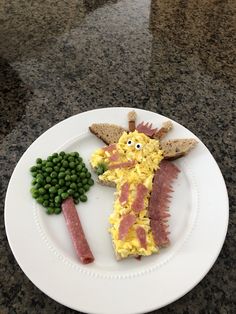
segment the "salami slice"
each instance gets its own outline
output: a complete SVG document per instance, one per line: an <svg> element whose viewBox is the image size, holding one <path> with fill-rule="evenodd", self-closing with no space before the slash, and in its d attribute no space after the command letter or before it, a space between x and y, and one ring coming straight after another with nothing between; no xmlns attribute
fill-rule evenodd
<svg viewBox="0 0 236 314"><path fill-rule="evenodd" d="M135 215L131 213L131 214L124 215L120 222L119 231L118 239L120 240L124 240L127 235L129 230L135 222L136 221L136 217Z"/></svg>
<svg viewBox="0 0 236 314"><path fill-rule="evenodd" d="M151 222L151 226L154 239L157 246L163 246L169 244L168 233L168 219L170 215L168 211L170 200L170 194L173 190L172 189L172 183L177 177L179 170L174 164L169 161L163 160L160 164L160 168L156 172L154 176L152 190L149 202L149 206L148 211Z"/></svg>
<svg viewBox="0 0 236 314"><path fill-rule="evenodd" d="M85 264L91 263L94 261L94 257L90 249L84 233L81 224L74 202L72 197L68 197L62 204L62 210L66 221L67 227L77 254L82 263Z"/></svg>
<svg viewBox="0 0 236 314"><path fill-rule="evenodd" d="M128 182L125 182L121 187L121 193L119 199L120 204L124 205L128 200L129 192L129 187L130 187Z"/></svg>
<svg viewBox="0 0 236 314"><path fill-rule="evenodd" d="M140 212L144 207L144 199L148 191L147 187L144 185L140 183L137 185L136 196L136 197L134 201L131 206L132 209L136 212Z"/></svg>
<svg viewBox="0 0 236 314"><path fill-rule="evenodd" d="M139 240L140 244L142 248L146 249L147 247L146 232L144 228L140 226L139 225L136 229L136 233Z"/></svg>

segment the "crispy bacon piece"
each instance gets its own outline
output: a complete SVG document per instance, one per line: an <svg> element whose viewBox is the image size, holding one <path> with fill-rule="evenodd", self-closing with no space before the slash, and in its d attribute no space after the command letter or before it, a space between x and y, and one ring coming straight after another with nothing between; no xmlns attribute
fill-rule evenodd
<svg viewBox="0 0 236 314"><path fill-rule="evenodd" d="M141 123L137 125L136 130L141 133L143 133L148 136L151 137L156 133L157 129L158 128L152 129L152 123L148 123L144 124L144 122L141 122Z"/></svg>
<svg viewBox="0 0 236 314"><path fill-rule="evenodd" d="M144 199L148 191L147 187L144 185L140 183L137 185L136 196L136 197L134 201L131 206L132 209L136 212L140 212L144 207Z"/></svg>
<svg viewBox="0 0 236 314"><path fill-rule="evenodd" d="M169 243L168 234L168 219L170 215L168 211L170 200L170 192L172 192L172 182L176 179L178 174L180 170L172 163L168 161L163 160L160 164L160 168L156 172L154 176L153 182L153 186L149 202L149 207L148 211L151 222L151 226L154 239L157 246L164 246Z"/></svg>
<svg viewBox="0 0 236 314"><path fill-rule="evenodd" d="M136 233L140 243L141 247L145 249L147 248L147 245L146 232L144 228L140 226L139 225L136 229Z"/></svg>
<svg viewBox="0 0 236 314"><path fill-rule="evenodd" d="M127 235L129 230L135 222L136 220L136 216L133 214L131 213L124 216L123 217L120 222L119 231L118 239L120 240L124 240Z"/></svg>
<svg viewBox="0 0 236 314"><path fill-rule="evenodd" d="M119 199L120 204L124 205L128 200L129 192L129 188L130 186L128 182L125 182L121 187L121 193Z"/></svg>

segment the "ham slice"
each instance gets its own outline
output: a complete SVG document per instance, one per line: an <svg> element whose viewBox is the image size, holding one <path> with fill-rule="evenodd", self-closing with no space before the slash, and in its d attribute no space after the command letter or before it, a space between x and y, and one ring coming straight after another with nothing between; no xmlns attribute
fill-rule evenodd
<svg viewBox="0 0 236 314"><path fill-rule="evenodd" d="M131 160L133 161L122 162L120 163L116 163L109 165L108 169L109 167L110 171L112 169L122 168L126 168L131 167L135 165L135 161Z"/></svg>
<svg viewBox="0 0 236 314"><path fill-rule="evenodd" d="M136 216L134 214L130 213L122 217L122 218L120 222L119 231L118 239L120 240L124 240L127 235L129 230L135 222L136 220Z"/></svg>
<svg viewBox="0 0 236 314"><path fill-rule="evenodd" d="M83 264L88 264L93 262L94 261L94 257L91 251L85 236L75 205L72 197L68 197L62 204L62 210L66 221L67 227L77 254L79 258Z"/></svg>
<svg viewBox="0 0 236 314"><path fill-rule="evenodd" d="M147 247L146 232L144 228L140 226L139 225L136 229L136 233L139 240L140 244L142 248L146 249Z"/></svg>
<svg viewBox="0 0 236 314"><path fill-rule="evenodd" d="M116 149L116 144L111 144L102 148L103 150L109 152L110 153L114 150Z"/></svg>
<svg viewBox="0 0 236 314"><path fill-rule="evenodd" d="M129 187L130 187L128 182L125 182L121 187L121 193L119 199L120 204L123 205L128 201L129 191Z"/></svg>
<svg viewBox="0 0 236 314"><path fill-rule="evenodd" d="M140 212L144 207L144 199L146 195L148 192L148 190L146 186L140 183L137 185L136 196L136 197L134 201L131 206L132 209L136 212Z"/></svg>
<svg viewBox="0 0 236 314"><path fill-rule="evenodd" d="M170 200L170 192L172 192L172 183L177 177L180 170L172 163L168 161L163 160L160 164L160 168L156 172L154 176L152 190L149 202L149 206L148 210L154 240L157 246L166 246L169 242L168 233L168 219L170 215L168 211Z"/></svg>
<svg viewBox="0 0 236 314"><path fill-rule="evenodd" d="M136 130L141 133L143 133L148 136L151 137L156 133L157 129L158 128L152 129L152 124L146 123L145 125L144 122L141 122L141 123L137 125Z"/></svg>
<svg viewBox="0 0 236 314"><path fill-rule="evenodd" d="M119 152L117 151L114 152L114 150L112 154L109 158L109 160L112 161L117 161L119 158Z"/></svg>

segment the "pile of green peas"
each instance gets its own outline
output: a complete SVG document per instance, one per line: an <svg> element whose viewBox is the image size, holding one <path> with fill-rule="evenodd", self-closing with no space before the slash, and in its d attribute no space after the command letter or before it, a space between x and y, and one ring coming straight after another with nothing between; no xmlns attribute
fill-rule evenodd
<svg viewBox="0 0 236 314"><path fill-rule="evenodd" d="M86 193L94 183L94 181L91 177L91 174L86 167L78 152L65 153L63 151L59 153L54 153L45 160L38 158L36 160L36 164L30 168L31 173L33 178L32 182L31 193L38 203L45 207L48 214L57 214L61 213L61 203L70 196L72 196L76 205L77 203L87 201Z"/></svg>

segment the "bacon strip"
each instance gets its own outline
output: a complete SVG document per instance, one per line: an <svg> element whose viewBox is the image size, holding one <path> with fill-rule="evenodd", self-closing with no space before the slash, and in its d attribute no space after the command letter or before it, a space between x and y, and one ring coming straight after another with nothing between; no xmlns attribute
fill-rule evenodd
<svg viewBox="0 0 236 314"><path fill-rule="evenodd" d="M135 165L135 161L133 160L131 161L130 161L118 163L113 164L109 165L109 167L107 168L111 169L124 168L131 167Z"/></svg>
<svg viewBox="0 0 236 314"><path fill-rule="evenodd" d="M144 199L148 191L147 187L144 185L140 183L139 183L137 187L136 193L136 197L134 201L131 206L131 207L135 212L139 212L143 209L144 205Z"/></svg>
<svg viewBox="0 0 236 314"><path fill-rule="evenodd" d="M131 213L131 214L124 215L120 222L119 231L118 239L120 240L124 240L127 235L129 230L135 222L136 221L136 217L135 215Z"/></svg>
<svg viewBox="0 0 236 314"><path fill-rule="evenodd" d="M157 170L154 176L153 182L153 186L149 202L149 217L151 220L151 226L154 239L157 246L163 246L169 243L168 233L169 235L167 222L170 215L168 211L170 200L170 192L172 192L172 182L176 179L178 174L180 170L172 163L168 161L163 160L160 164L160 169Z"/></svg>
<svg viewBox="0 0 236 314"><path fill-rule="evenodd" d="M120 204L124 205L128 200L129 192L129 187L130 187L128 182L125 182L121 187L121 193L119 199Z"/></svg>
<svg viewBox="0 0 236 314"><path fill-rule="evenodd" d="M146 249L147 247L146 232L144 228L140 226L139 225L136 229L136 233L139 240L140 244L142 248Z"/></svg>
<svg viewBox="0 0 236 314"><path fill-rule="evenodd" d="M91 251L82 228L80 220L72 197L68 197L62 204L62 210L66 221L67 227L77 254L82 263L85 264L91 263L94 261L94 257Z"/></svg>

